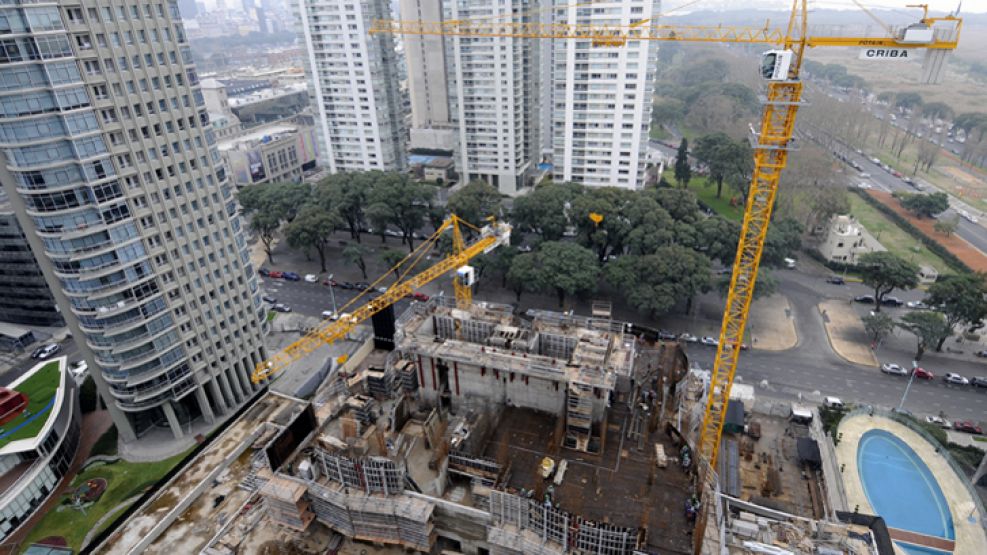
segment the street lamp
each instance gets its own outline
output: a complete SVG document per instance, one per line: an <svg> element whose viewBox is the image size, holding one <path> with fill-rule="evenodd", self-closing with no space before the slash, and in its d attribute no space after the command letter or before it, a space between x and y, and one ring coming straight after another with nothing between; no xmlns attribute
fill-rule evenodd
<svg viewBox="0 0 987 555"><path fill-rule="evenodd" d="M333 314L337 316L337 308L335 298L334 296L333 279L334 274L329 274L327 278L327 282L329 286L330 290L331 298L332 302Z"/></svg>
<svg viewBox="0 0 987 555"><path fill-rule="evenodd" d="M898 407L897 412L902 412L905 401L911 386L915 378L916 370L918 367L918 361L913 359L912 364L912 372L910 376Z"/></svg>

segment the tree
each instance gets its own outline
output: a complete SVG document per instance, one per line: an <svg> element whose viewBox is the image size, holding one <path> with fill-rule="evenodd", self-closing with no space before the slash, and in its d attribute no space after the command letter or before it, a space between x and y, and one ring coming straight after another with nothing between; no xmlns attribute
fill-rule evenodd
<svg viewBox="0 0 987 555"><path fill-rule="evenodd" d="M564 306L565 299L570 296L588 293L596 290L600 269L593 251L571 242L543 242L535 253L538 277L534 281L540 289L554 292L558 298L560 307Z"/></svg>
<svg viewBox="0 0 987 555"><path fill-rule="evenodd" d="M699 207L695 193L688 190L664 188L654 189L656 198L660 206L665 209L676 222L694 223L699 220L700 212Z"/></svg>
<svg viewBox="0 0 987 555"><path fill-rule="evenodd" d="M626 237L632 229L631 221L627 217L627 210L639 200L639 194L626 189L613 187L594 187L574 199L571 204L570 219L579 232L580 243L584 246L595 250L601 264L611 253L622 253ZM598 214L604 218L598 224L590 218L590 214Z"/></svg>
<svg viewBox="0 0 987 555"><path fill-rule="evenodd" d="M887 251L865 253L859 258L858 267L863 283L874 289L875 305L875 311L879 312L884 297L896 288L914 288L918 282L917 276L919 269L914 263L905 260Z"/></svg>
<svg viewBox="0 0 987 555"><path fill-rule="evenodd" d="M387 249L381 251L379 254L380 259L392 274L396 284L396 282L401 278L401 268L397 266L406 256L403 252L395 249Z"/></svg>
<svg viewBox="0 0 987 555"><path fill-rule="evenodd" d="M682 188L688 188L688 184L691 179L691 169L688 157L688 138L682 138L677 153L674 169L674 174L676 181L680 184Z"/></svg>
<svg viewBox="0 0 987 555"><path fill-rule="evenodd" d="M666 313L682 302L689 304L697 293L707 291L710 286L710 260L701 254L682 246L673 245L661 247L653 254L643 256L625 255L608 264L604 270L604 278L608 285L630 305L636 307L638 311L652 318L660 314Z"/></svg>
<svg viewBox="0 0 987 555"><path fill-rule="evenodd" d="M455 192L449 197L446 208L450 212L470 223L481 227L488 216L499 216L501 196L498 190L484 181L472 181Z"/></svg>
<svg viewBox="0 0 987 555"><path fill-rule="evenodd" d="M538 187L529 193L514 200L511 216L512 221L519 231L531 232L540 235L543 240L554 241L561 239L570 223L569 218L571 203L585 191L581 185L569 183L549 183Z"/></svg>
<svg viewBox="0 0 987 555"><path fill-rule="evenodd" d="M978 325L987 315L987 302L984 297L987 293L987 284L985 284L985 276L982 272L941 276L938 281L929 287L926 301L930 306L941 307L940 311L944 316L950 331L958 324L969 325ZM941 351L945 337L936 344L936 350Z"/></svg>
<svg viewBox="0 0 987 555"><path fill-rule="evenodd" d="M406 175L393 172L386 172L378 175L367 196L367 215L382 238L387 225L392 225L402 232L403 241L408 245L409 252L414 250L414 233L423 226L435 194L434 186L413 181Z"/></svg>
<svg viewBox="0 0 987 555"><path fill-rule="evenodd" d="M785 258L790 258L801 246L803 229L800 223L790 218L784 218L772 223L768 230L762 254L762 263L771 266L783 266Z"/></svg>
<svg viewBox="0 0 987 555"><path fill-rule="evenodd" d="M873 313L862 317L865 330L872 343L877 344L881 342L890 335L896 325L893 320L889 315L882 313Z"/></svg>
<svg viewBox="0 0 987 555"><path fill-rule="evenodd" d="M778 289L778 281L768 268L762 267L758 272L758 274L753 295L753 299L757 299L769 297L775 294ZM724 298L728 295L730 283L732 278L731 272L718 277L715 282L715 287L719 295Z"/></svg>
<svg viewBox="0 0 987 555"><path fill-rule="evenodd" d="M258 236L262 243L266 254L270 263L274 263L272 248L277 232L281 226L281 219L277 214L270 212L264 211L255 213L250 219L250 229L258 234Z"/></svg>
<svg viewBox="0 0 987 555"><path fill-rule="evenodd" d="M899 201L902 207L916 215L918 218L927 217L932 218L948 209L949 205L948 196L942 192L927 194L909 194L900 196Z"/></svg>
<svg viewBox="0 0 987 555"><path fill-rule="evenodd" d="M507 285L516 295L516 301L520 302L523 292L532 292L540 290L544 287L541 282L543 275L539 270L536 253L524 253L513 257L508 271L506 275L506 281Z"/></svg>
<svg viewBox="0 0 987 555"><path fill-rule="evenodd" d="M903 316L897 324L901 328L915 335L917 342L917 348L914 360L919 361L929 346L941 344L952 332L952 330L941 313L930 311L912 311Z"/></svg>
<svg viewBox="0 0 987 555"><path fill-rule="evenodd" d="M381 172L346 173L335 174L328 177L316 186L314 195L318 204L326 209L336 210L346 224L352 238L361 243L361 231L367 219L363 209L367 202L367 194L374 181Z"/></svg>
<svg viewBox="0 0 987 555"><path fill-rule="evenodd" d="M725 265L732 265L736 255L736 251L739 239L740 225L726 219L721 216L713 216L699 222L697 228L699 239L697 250L704 252L711 260L718 260Z"/></svg>
<svg viewBox="0 0 987 555"><path fill-rule="evenodd" d="M933 226L934 230L945 235L947 237L951 236L956 230L959 224L959 217L952 217L954 218L942 219L938 219Z"/></svg>
<svg viewBox="0 0 987 555"><path fill-rule="evenodd" d="M326 273L326 255L332 235L340 225L341 221L337 213L324 210L313 204L308 204L302 208L292 222L285 227L285 237L289 245L295 248L314 248L319 256L321 271Z"/></svg>
<svg viewBox="0 0 987 555"><path fill-rule="evenodd" d="M707 167L710 177L717 185L717 198L721 197L723 182L726 180L740 189L742 194L746 199L746 187L749 181L749 174L752 163L752 158L749 147L741 142L735 142L723 133L713 133L699 138L694 149L694 156Z"/></svg>
<svg viewBox="0 0 987 555"><path fill-rule="evenodd" d="M366 248L358 244L351 244L344 248L342 255L344 259L350 264L356 265L360 269L363 279L367 279L368 277L366 269L365 255L368 254Z"/></svg>
<svg viewBox="0 0 987 555"><path fill-rule="evenodd" d="M913 108L920 107L923 103L922 97L919 93L911 92L905 92L903 93L897 93L894 98L895 100L895 107L901 108L905 110Z"/></svg>
<svg viewBox="0 0 987 555"><path fill-rule="evenodd" d="M655 102L652 111L652 125L658 126L666 124L673 124L679 122L686 112L686 104L681 100L673 98L665 98Z"/></svg>

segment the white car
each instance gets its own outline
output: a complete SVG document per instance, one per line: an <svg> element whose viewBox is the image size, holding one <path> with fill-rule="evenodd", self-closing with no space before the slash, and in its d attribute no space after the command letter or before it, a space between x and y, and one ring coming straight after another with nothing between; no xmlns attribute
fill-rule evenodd
<svg viewBox="0 0 987 555"><path fill-rule="evenodd" d="M926 416L925 420L927 423L936 425L944 429L951 429L952 427L951 423L947 420L941 417L937 416Z"/></svg>
<svg viewBox="0 0 987 555"><path fill-rule="evenodd" d="M882 372L890 375L894 375L907 376L909 372L904 368L897 364L893 363L884 363L881 367Z"/></svg>
<svg viewBox="0 0 987 555"><path fill-rule="evenodd" d="M712 346L718 346L718 339L708 336L704 336L699 340L703 345Z"/></svg>
<svg viewBox="0 0 987 555"><path fill-rule="evenodd" d="M683 333L678 337L679 341L690 343L696 343L700 340L697 337L688 333Z"/></svg>
<svg viewBox="0 0 987 555"><path fill-rule="evenodd" d="M70 364L69 370L72 375L76 377L81 377L86 373L88 369L88 365L86 361L82 360L81 361L77 361Z"/></svg>
<svg viewBox="0 0 987 555"><path fill-rule="evenodd" d="M858 174L859 177L864 178L870 178L871 176L872 175L867 172L862 172Z"/></svg>
<svg viewBox="0 0 987 555"><path fill-rule="evenodd" d="M944 375L943 379L948 383L959 385L969 385L969 379L960 375L955 373L949 372Z"/></svg>
<svg viewBox="0 0 987 555"><path fill-rule="evenodd" d="M929 309L928 305L922 301L910 301L906 303L907 308L914 309L921 309L919 310Z"/></svg>
<svg viewBox="0 0 987 555"><path fill-rule="evenodd" d="M304 280L309 283L314 283L318 282L318 276L314 274L309 274L305 275Z"/></svg>

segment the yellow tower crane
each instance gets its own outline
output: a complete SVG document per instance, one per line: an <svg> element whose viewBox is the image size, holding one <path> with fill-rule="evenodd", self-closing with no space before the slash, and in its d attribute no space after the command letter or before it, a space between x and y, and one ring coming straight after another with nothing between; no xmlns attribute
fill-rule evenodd
<svg viewBox="0 0 987 555"><path fill-rule="evenodd" d="M523 20L525 14L507 14L520 21L497 21L498 16L447 21L397 20L377 20L372 23L370 33L577 40L588 40L596 48L620 48L630 41L646 40L685 42L765 44L781 48L763 53L760 74L768 82L759 132L753 136L754 168L722 323L698 447L703 485L708 485L715 468L730 390L733 382L764 243L781 174L791 150L796 113L802 104L803 84L799 77L806 47L861 47L867 49L927 49L924 78L928 82L938 82L946 53L956 48L963 20L955 15L929 18L927 5L908 6L922 9L923 15L916 23L900 28L884 26L885 36L809 36L807 29L807 0L794 0L787 28L731 26L718 25L692 26L658 24L655 20L631 20L625 25L546 23ZM699 522L696 533L696 552L701 546L705 524ZM552 10L570 6L553 6Z"/></svg>
<svg viewBox="0 0 987 555"><path fill-rule="evenodd" d="M335 321L328 321L289 345L270 358L257 364L250 379L256 384L270 378L294 362L303 358L324 345L332 343L346 336L354 327L414 292L418 288L451 271L456 270L454 281L457 306L461 308L468 307L471 301L471 287L473 283L473 268L466 263L479 254L487 253L499 246L509 243L511 228L508 224L492 220L482 228L478 228L451 214L429 238L425 240L405 258L354 298L339 309ZM451 229L453 234L453 252L421 272L410 277L406 277L436 244L444 232ZM370 298L385 279L393 273L397 281L378 296ZM478 239L466 245L460 225L468 227L478 233ZM357 307L346 312L352 305Z"/></svg>

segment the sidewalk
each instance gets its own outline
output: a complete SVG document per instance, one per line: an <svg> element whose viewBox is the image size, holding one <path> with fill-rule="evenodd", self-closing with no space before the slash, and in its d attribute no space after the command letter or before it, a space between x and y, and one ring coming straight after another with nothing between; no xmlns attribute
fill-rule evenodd
<svg viewBox="0 0 987 555"><path fill-rule="evenodd" d="M853 309L848 301L830 300L819 304L819 310L823 317L826 332L832 349L842 358L853 364L875 367L879 366L876 356L870 348L864 327L857 313Z"/></svg>

